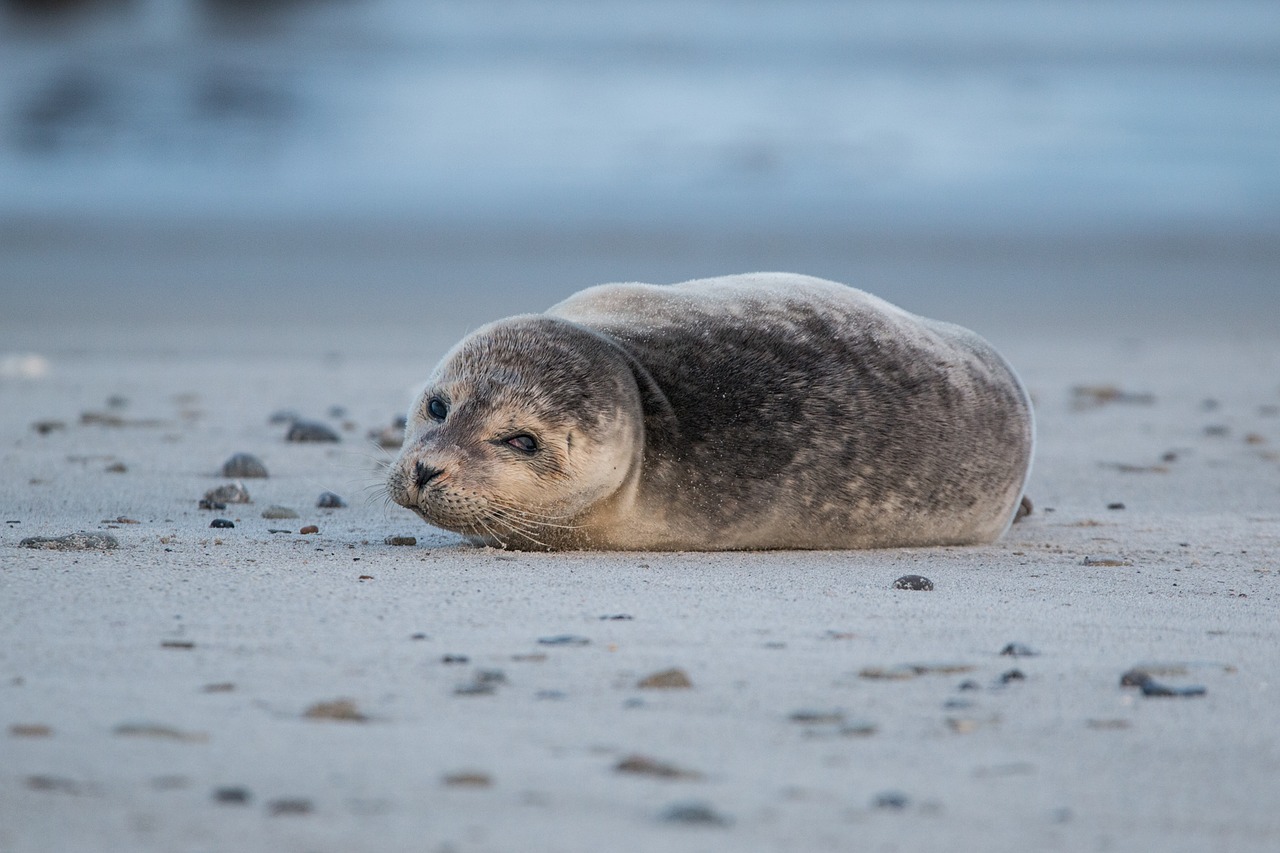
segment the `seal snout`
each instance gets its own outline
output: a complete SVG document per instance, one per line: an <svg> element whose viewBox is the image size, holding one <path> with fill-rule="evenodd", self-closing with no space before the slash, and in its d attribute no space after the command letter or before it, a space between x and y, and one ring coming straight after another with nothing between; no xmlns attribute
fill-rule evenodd
<svg viewBox="0 0 1280 853"><path fill-rule="evenodd" d="M414 481L416 486L419 491L425 489L428 484L443 473L443 469L428 466L421 461L416 461L414 467Z"/></svg>

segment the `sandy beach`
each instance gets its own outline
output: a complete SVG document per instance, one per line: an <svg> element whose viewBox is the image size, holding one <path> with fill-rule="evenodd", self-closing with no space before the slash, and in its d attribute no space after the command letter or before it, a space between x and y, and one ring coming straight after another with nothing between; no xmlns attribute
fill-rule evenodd
<svg viewBox="0 0 1280 853"><path fill-rule="evenodd" d="M1029 493L1037 509L994 546L869 552L536 554L473 548L384 502L378 468L388 453L368 438L400 414L463 314L435 304L442 328L406 346L406 327L369 320L261 328L224 317L188 333L171 317L136 324L8 322L0 362L0 851L210 851L985 850L1266 851L1280 846L1279 658L1280 484L1280 337L1219 321L1190 336L1139 319L1091 329L1001 315L997 291L967 309L994 319L983 329L1020 371L1036 402L1039 439ZM270 477L242 481L252 501L212 512L196 506L237 452L259 456ZM23 538L110 533L114 550L48 550L19 547ZM287 443L281 409L327 423L340 443ZM1151 696L1120 681L1135 666L1171 689L1204 688L1201 695ZM675 668L691 687L641 687L646 678ZM905 574L928 576L932 592L893 589ZM1186 327L1212 296L1178 307ZM324 491L344 497L347 508L317 508ZM272 505L295 510L296 519L263 518Z"/></svg>
<svg viewBox="0 0 1280 853"><path fill-rule="evenodd" d="M0 853L818 853L876 851L1272 853L1280 849L1280 43L1280 5L1273 0L1040 2L502 0L498 2L27 2L0 6L0 496ZM374 440L402 415L439 356L471 329L607 281L669 282L752 271L790 271L843 282L987 337L1019 372L1034 399L1039 437L1028 492L1036 510L992 546L853 552L539 554L475 548L386 501L381 468L393 451ZM288 442L290 418L318 421L338 442ZM202 510L202 498L239 480L249 501ZM257 456L268 477L224 476L234 454ZM933 589L894 588L904 575L927 577Z"/></svg>

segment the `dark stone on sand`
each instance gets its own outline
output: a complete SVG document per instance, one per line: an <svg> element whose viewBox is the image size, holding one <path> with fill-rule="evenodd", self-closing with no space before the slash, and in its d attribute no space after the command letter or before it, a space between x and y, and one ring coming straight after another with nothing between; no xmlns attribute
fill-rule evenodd
<svg viewBox="0 0 1280 853"><path fill-rule="evenodd" d="M683 769L672 764L660 761L643 755L633 754L622 759L615 765L614 770L620 773L648 776L667 779L696 779L701 778L701 774Z"/></svg>
<svg viewBox="0 0 1280 853"><path fill-rule="evenodd" d="M391 546L413 546L417 544L416 537L410 536L389 536L384 539L384 543Z"/></svg>
<svg viewBox="0 0 1280 853"><path fill-rule="evenodd" d="M1129 687L1140 686L1152 678L1146 671L1138 669L1131 669L1122 674L1120 681L1120 686L1125 687Z"/></svg>
<svg viewBox="0 0 1280 853"><path fill-rule="evenodd" d="M299 534L304 535L319 534L319 528L315 525L307 525L299 529Z"/></svg>
<svg viewBox="0 0 1280 853"><path fill-rule="evenodd" d="M538 638L537 643L545 645L574 646L584 646L590 644L590 639L577 635L572 635L565 634Z"/></svg>
<svg viewBox="0 0 1280 853"><path fill-rule="evenodd" d="M885 791L876 795L872 802L873 807L881 809L901 810L906 808L909 802L909 798L904 793L896 791Z"/></svg>
<svg viewBox="0 0 1280 853"><path fill-rule="evenodd" d="M1205 687L1196 685L1184 687L1174 687L1158 682L1147 672L1141 669L1131 669L1122 674L1120 681L1121 687L1138 687L1144 696L1151 697L1197 697L1206 695L1207 691Z"/></svg>
<svg viewBox="0 0 1280 853"><path fill-rule="evenodd" d="M1037 656L1039 653L1028 646L1020 643L1011 642L1001 649L1000 656L1023 657L1028 657Z"/></svg>
<svg viewBox="0 0 1280 853"><path fill-rule="evenodd" d="M892 588L904 590L931 591L935 588L931 580L923 576L911 574L900 577L893 582Z"/></svg>
<svg viewBox="0 0 1280 853"><path fill-rule="evenodd" d="M319 496L317 503L317 507L322 508L343 508L347 506L346 502L339 496L335 493L326 491Z"/></svg>
<svg viewBox="0 0 1280 853"><path fill-rule="evenodd" d="M294 510L287 507L273 505L266 508L261 514L262 518L271 520L288 519L294 519L299 518L299 514Z"/></svg>
<svg viewBox="0 0 1280 853"><path fill-rule="evenodd" d="M58 537L28 537L20 540L19 547L47 550L74 551L97 550L109 550L117 548L119 543L115 538L109 534L94 532L78 532Z"/></svg>
<svg viewBox="0 0 1280 853"><path fill-rule="evenodd" d="M1139 686L1143 696L1149 697L1197 697L1206 695L1207 691L1205 687L1197 685L1182 687L1175 687L1167 685L1150 678Z"/></svg>
<svg viewBox="0 0 1280 853"><path fill-rule="evenodd" d="M222 475L229 478L265 478L269 476L266 467L257 457L247 453L236 453L224 462L222 469Z"/></svg>
<svg viewBox="0 0 1280 853"><path fill-rule="evenodd" d="M442 782L446 787L461 788L488 788L493 786L493 780L490 774L479 771L462 771L444 775Z"/></svg>
<svg viewBox="0 0 1280 853"><path fill-rule="evenodd" d="M441 662L445 664L465 664L469 662L469 656L458 654L447 654L442 657Z"/></svg>
<svg viewBox="0 0 1280 853"><path fill-rule="evenodd" d="M230 529L235 527L235 524L230 519L218 518L209 523L211 528L226 529Z"/></svg>
<svg viewBox="0 0 1280 853"><path fill-rule="evenodd" d="M307 799L277 799L268 803L269 814L273 816L297 816L309 814L313 811L313 803Z"/></svg>
<svg viewBox="0 0 1280 853"><path fill-rule="evenodd" d="M1107 505L1107 510L1123 510L1126 508L1124 502L1112 502Z"/></svg>
<svg viewBox="0 0 1280 853"><path fill-rule="evenodd" d="M684 670L677 668L672 668L654 673L640 680L636 686L641 689L687 689L692 688L692 681Z"/></svg>
<svg viewBox="0 0 1280 853"><path fill-rule="evenodd" d="M227 805L247 805L251 800L251 794L247 788L234 786L216 788L213 793L213 798L216 803Z"/></svg>
<svg viewBox="0 0 1280 853"><path fill-rule="evenodd" d="M598 617L602 621L628 621L633 620L634 617L628 614L608 614Z"/></svg>
<svg viewBox="0 0 1280 853"><path fill-rule="evenodd" d="M1020 669L1013 669L1003 673L1000 677L1001 684L1008 684L1015 681L1023 681L1027 679L1025 675Z"/></svg>
<svg viewBox="0 0 1280 853"><path fill-rule="evenodd" d="M238 482L223 485L210 490L205 493L203 500L215 504L220 503L224 504L247 503L251 502L250 496L243 484Z"/></svg>
<svg viewBox="0 0 1280 853"><path fill-rule="evenodd" d="M728 826L730 820L714 811L708 804L701 802L684 802L670 805L661 814L661 821L689 825L714 826Z"/></svg>
<svg viewBox="0 0 1280 853"><path fill-rule="evenodd" d="M65 422L58 420L43 420L32 423L32 427L39 435L47 435L54 431L65 430L66 426Z"/></svg>
<svg viewBox="0 0 1280 853"><path fill-rule="evenodd" d="M286 434L286 440L292 442L340 442L340 436L331 428L325 424L316 421L298 420L292 423Z"/></svg>

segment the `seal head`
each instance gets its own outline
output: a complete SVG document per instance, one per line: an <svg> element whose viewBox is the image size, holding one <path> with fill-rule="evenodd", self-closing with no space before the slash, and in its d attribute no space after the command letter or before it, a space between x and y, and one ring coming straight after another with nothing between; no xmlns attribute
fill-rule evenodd
<svg viewBox="0 0 1280 853"><path fill-rule="evenodd" d="M641 393L627 356L605 339L569 321L542 315L528 315L498 321L476 331L445 356L408 413L405 442L388 475L390 499L418 513L427 522L462 534L480 543L531 550L586 546L591 530L616 511L616 506L634 487L642 461Z"/></svg>

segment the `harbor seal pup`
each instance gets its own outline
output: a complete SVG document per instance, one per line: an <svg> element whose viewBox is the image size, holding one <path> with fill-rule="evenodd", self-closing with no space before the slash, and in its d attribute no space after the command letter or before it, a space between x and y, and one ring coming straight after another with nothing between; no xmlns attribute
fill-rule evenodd
<svg viewBox="0 0 1280 853"><path fill-rule="evenodd" d="M592 286L540 314L510 317L479 328L445 355L408 414L404 443L387 476L388 496L434 525L460 533L476 543L525 550L578 549L656 550L839 549L986 543L997 539L1013 520L1028 473L1034 441L1031 401L1012 369L985 340L964 328L915 316L861 290L794 273L762 273L697 280L666 286L631 283Z"/></svg>

